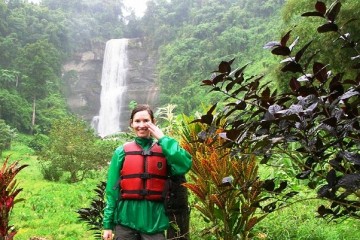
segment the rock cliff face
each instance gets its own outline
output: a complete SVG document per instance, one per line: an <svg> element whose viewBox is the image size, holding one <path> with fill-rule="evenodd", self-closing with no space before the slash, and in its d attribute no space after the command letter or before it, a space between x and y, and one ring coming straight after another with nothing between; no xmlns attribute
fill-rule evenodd
<svg viewBox="0 0 360 240"><path fill-rule="evenodd" d="M64 90L68 105L71 111L90 123L93 119L93 117L99 115L100 105L101 81L105 44L96 47L91 51L79 53L63 65L63 80L65 84L65 90ZM155 72L156 58L151 56L146 50L143 42L139 39L130 39L128 46L128 55L129 69L127 75L127 91L124 97L124 105L128 106L131 100L140 103L147 103L154 107L158 105L158 88L155 82L157 77ZM129 111L127 108L121 116L125 116L120 121L120 125L121 129L126 129L129 124Z"/></svg>
<svg viewBox="0 0 360 240"><path fill-rule="evenodd" d="M69 61L63 66L63 79L65 87L65 95L67 99L68 106L72 112L82 117L84 120L91 121L92 117L97 114L100 107L100 103L99 98L101 90L100 81L101 81L102 61L102 55L98 55L93 51L87 51L89 52L78 53Z"/></svg>

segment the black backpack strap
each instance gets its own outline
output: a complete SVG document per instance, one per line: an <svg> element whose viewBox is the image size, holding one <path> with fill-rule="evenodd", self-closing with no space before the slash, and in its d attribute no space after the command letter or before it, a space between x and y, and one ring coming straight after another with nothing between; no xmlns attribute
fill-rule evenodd
<svg viewBox="0 0 360 240"><path fill-rule="evenodd" d="M168 188L167 191L167 196L165 199L165 207L167 214L179 212L177 211L183 211L184 207L186 210L188 207L188 193L187 188L181 185L186 182L186 180L185 175L180 175L178 176L171 176L167 181L168 183L166 184Z"/></svg>
<svg viewBox="0 0 360 240"><path fill-rule="evenodd" d="M164 200L165 211L168 216L171 213L167 210L169 210L168 206L170 205L170 201L171 193L172 185L171 187L172 183L170 176L166 181L165 186L165 188L163 192L162 197Z"/></svg>

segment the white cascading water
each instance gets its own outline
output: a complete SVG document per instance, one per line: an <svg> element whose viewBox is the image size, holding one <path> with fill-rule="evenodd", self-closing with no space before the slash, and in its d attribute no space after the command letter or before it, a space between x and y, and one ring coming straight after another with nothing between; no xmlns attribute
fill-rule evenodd
<svg viewBox="0 0 360 240"><path fill-rule="evenodd" d="M99 136L103 137L120 132L120 121L121 109L123 98L123 94L126 90L126 79L128 67L127 51L128 39L112 39L106 42L102 72L101 84L100 107L99 117L94 117L95 127Z"/></svg>

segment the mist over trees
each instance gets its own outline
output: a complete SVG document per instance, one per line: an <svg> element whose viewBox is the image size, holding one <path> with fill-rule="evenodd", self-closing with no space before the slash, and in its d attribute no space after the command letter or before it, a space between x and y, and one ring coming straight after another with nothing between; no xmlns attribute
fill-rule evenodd
<svg viewBox="0 0 360 240"><path fill-rule="evenodd" d="M92 49L93 45L103 43L110 38L118 38L123 36L124 23L121 18L121 5L115 1L104 2L100 1L43 1L38 5L19 0L0 1L0 4L0 114L0 118L4 119L7 124L25 133L47 133L52 120L65 116L68 112L62 90L61 69L63 62L77 52Z"/></svg>
<svg viewBox="0 0 360 240"><path fill-rule="evenodd" d="M38 5L22 0L0 0L0 154L10 148L11 141L18 132L32 135L26 145L37 152L45 179L59 181L64 171L73 183L84 179L101 166L105 166L113 150L119 143L103 141L96 137L88 124L73 116L67 108L61 70L63 63L77 53L91 50L114 38L140 38L147 43L149 53L158 58L157 72L161 106L171 107L171 114L184 113L190 116L212 106L205 114L192 121L183 116L179 121L173 119L172 130L186 126L192 149L199 161L199 176L208 180L200 182L210 201L200 193L208 219L217 227L221 217L230 240L244 227L248 233L263 217L254 216L257 206L270 213L297 194L290 189L300 186L298 180L305 180L305 184L320 198L326 199L331 206L320 205L317 212L321 217L333 219L348 217L359 219L359 97L359 31L357 18L360 8L359 0L286 0L148 0L146 13L141 19L133 13L125 15L123 0L44 0ZM222 188L224 176L228 176L225 186L230 187L234 175L238 185L231 191L209 192L209 184ZM267 167L280 166L269 170L271 178L260 184L257 163ZM242 205L244 210L239 211L238 194L250 196L251 203ZM223 150L233 161L233 165L218 165L225 154L215 155ZM276 195L275 201L260 197L260 187ZM248 183L241 182L242 173L253 173L247 179ZM212 144L220 136L222 149ZM233 220L242 217L243 212L249 222ZM226 235L219 225L217 236ZM300 18L303 12L315 18ZM193 176L193 183L199 183L197 176ZM249 156L251 152L251 158L244 160L239 157ZM198 184L192 187L198 194ZM125 141L126 132L120 141ZM214 204L221 208L212 208Z"/></svg>
<svg viewBox="0 0 360 240"><path fill-rule="evenodd" d="M70 1L44 0L38 5L22 0L2 0L0 4L0 117L9 125L23 132L45 133L49 130L50 120L65 116L68 112L65 102L61 76L61 64L75 53L89 50L104 43L111 38L141 38L147 41L148 51L159 59L157 67L161 105L177 104L176 111L191 114L198 110L202 103L215 103L219 98L199 87L203 79L212 77L208 75L220 61L234 59L238 66L249 63L249 74L273 73L276 69L274 58L263 51L263 44L282 34L284 24L295 26L301 19L297 16L299 12L312 5L311 1L257 0L229 0L225 1L215 0L156 0L148 1L146 12L142 18L137 17L134 12L124 16L124 5L122 1L109 1L91 0ZM344 1L342 15L355 16L359 13L359 1ZM307 41L314 35L306 24L294 28L294 33L306 36L302 41ZM339 58L330 58L334 66L347 52L339 51ZM280 89L284 87L279 75L279 82L274 82L272 87ZM320 46L321 41L315 41L314 46ZM331 54L330 50L325 57Z"/></svg>
<svg viewBox="0 0 360 240"><path fill-rule="evenodd" d="M212 102L217 101L205 92L198 88L201 79L208 76L204 75L213 69L219 61L236 58L238 63L243 63L254 60L254 69L261 69L267 67L269 59L263 59L262 45L275 34L278 28L274 27L280 19L280 9L285 1L160 1L156 1L152 2L142 20L145 35L149 37L154 47L159 49L159 83L161 90L160 100L162 104L168 103L177 104L179 112L191 113L203 102L208 100Z"/></svg>

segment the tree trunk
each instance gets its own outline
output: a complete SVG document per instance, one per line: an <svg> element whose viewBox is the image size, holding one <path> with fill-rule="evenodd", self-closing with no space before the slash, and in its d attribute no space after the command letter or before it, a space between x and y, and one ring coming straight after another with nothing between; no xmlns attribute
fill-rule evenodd
<svg viewBox="0 0 360 240"><path fill-rule="evenodd" d="M34 130L35 123L36 113L35 115L36 107L36 97L34 97L33 100L32 119L30 134L33 134Z"/></svg>
<svg viewBox="0 0 360 240"><path fill-rule="evenodd" d="M78 182L78 180L77 171L70 171L70 182L73 183Z"/></svg>
<svg viewBox="0 0 360 240"><path fill-rule="evenodd" d="M189 230L190 212L188 204L188 193L185 187L180 184L186 182L185 176L175 176L171 178L170 195L170 199L167 205L167 209L170 221L170 227L167 231L167 239L171 239L188 240L189 238Z"/></svg>

